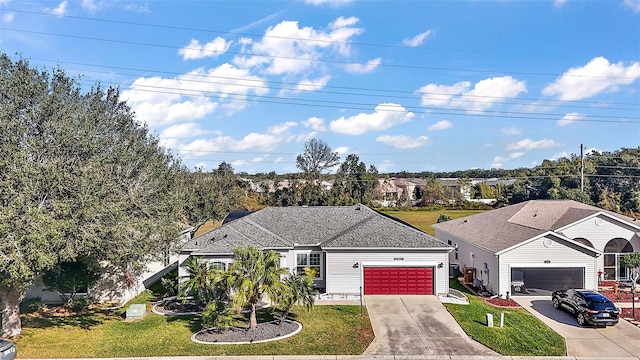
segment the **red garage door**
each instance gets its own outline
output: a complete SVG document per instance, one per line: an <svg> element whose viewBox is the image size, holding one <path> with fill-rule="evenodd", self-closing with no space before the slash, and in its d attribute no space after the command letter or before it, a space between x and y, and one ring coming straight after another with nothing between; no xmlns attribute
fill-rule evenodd
<svg viewBox="0 0 640 360"><path fill-rule="evenodd" d="M424 295L430 295L434 293L433 288L433 267L364 267L364 295L382 295L401 294Z"/></svg>

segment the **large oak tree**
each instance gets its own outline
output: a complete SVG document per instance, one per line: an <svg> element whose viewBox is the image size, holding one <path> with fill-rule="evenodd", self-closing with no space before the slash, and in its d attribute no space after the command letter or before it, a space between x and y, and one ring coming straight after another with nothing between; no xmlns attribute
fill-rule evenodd
<svg viewBox="0 0 640 360"><path fill-rule="evenodd" d="M133 279L144 263L167 247L176 236L180 207L175 195L176 178L182 171L182 165L161 147L145 126L137 122L131 109L120 100L118 91L112 88L104 89L97 84L88 90L82 89L78 79L70 78L62 69L44 70L34 68L24 59L13 60L0 52L0 306L2 310L2 337L15 337L21 334L19 302L35 278L58 263L89 257L108 264L126 278Z"/></svg>

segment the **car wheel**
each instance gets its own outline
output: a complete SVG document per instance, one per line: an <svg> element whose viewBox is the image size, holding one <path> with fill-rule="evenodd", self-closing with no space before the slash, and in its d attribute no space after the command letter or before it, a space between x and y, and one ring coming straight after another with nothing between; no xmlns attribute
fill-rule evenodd
<svg viewBox="0 0 640 360"><path fill-rule="evenodd" d="M559 302L557 298L553 298L552 301L552 306L556 309L558 309L560 305L559 306Z"/></svg>
<svg viewBox="0 0 640 360"><path fill-rule="evenodd" d="M577 321L580 326L584 326L586 322L586 320L584 316L584 314L580 313L577 316Z"/></svg>

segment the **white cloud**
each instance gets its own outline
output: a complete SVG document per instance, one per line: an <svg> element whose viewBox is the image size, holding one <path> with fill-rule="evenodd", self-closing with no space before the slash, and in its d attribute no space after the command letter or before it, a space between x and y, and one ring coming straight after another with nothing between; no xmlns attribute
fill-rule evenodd
<svg viewBox="0 0 640 360"><path fill-rule="evenodd" d="M505 157L499 156L494 157L493 161L491 165L492 168L499 168L503 167L506 162L522 157L524 154L524 152L516 152L510 154Z"/></svg>
<svg viewBox="0 0 640 360"><path fill-rule="evenodd" d="M201 128L199 124L195 123L184 123L182 124L177 124L164 129L159 136L161 138L171 138L176 139L193 137L208 133L208 131Z"/></svg>
<svg viewBox="0 0 640 360"><path fill-rule="evenodd" d="M347 118L343 117L330 122L330 129L335 132L352 135L359 135L370 131L379 130L385 130L397 125L410 121L414 115L412 112L408 112L403 106L391 103L383 103L376 106L374 112L369 114L365 113L361 113Z"/></svg>
<svg viewBox="0 0 640 360"><path fill-rule="evenodd" d="M511 127L509 128L503 128L501 129L501 133L507 135L520 135L522 132L522 130L515 127Z"/></svg>
<svg viewBox="0 0 640 360"><path fill-rule="evenodd" d="M250 164L247 161L243 160L236 160L231 163L232 167L237 168L237 167L241 167Z"/></svg>
<svg viewBox="0 0 640 360"><path fill-rule="evenodd" d="M318 6L321 5L327 5L336 7L344 5L349 3L353 1L354 0L305 0L305 3Z"/></svg>
<svg viewBox="0 0 640 360"><path fill-rule="evenodd" d="M334 151L340 155L343 155L347 153L349 149L348 147L342 146L341 147L337 147Z"/></svg>
<svg viewBox="0 0 640 360"><path fill-rule="evenodd" d="M219 106L230 113L241 110L246 106L248 94L252 92L258 95L266 94L268 90L263 79L249 74L248 70L236 68L229 64L223 64L218 67L207 70L200 68L174 78L153 77L136 79L128 90L122 92L122 96L136 113L138 119L148 124L152 127L171 124L177 122L188 122L202 118L214 112Z"/></svg>
<svg viewBox="0 0 640 360"><path fill-rule="evenodd" d="M435 131L448 129L452 127L453 126L452 122L451 122L447 120L441 120L434 124L430 126L429 126L428 130L431 131Z"/></svg>
<svg viewBox="0 0 640 360"><path fill-rule="evenodd" d="M271 152L275 150L280 143L290 141L293 137L289 130L297 124L294 122L287 122L269 127L265 133L250 133L240 139L235 139L229 136L219 136L209 139L203 138L197 139L188 144L179 147L179 151L192 156L206 156L213 152L228 151L240 151L255 150L267 152Z"/></svg>
<svg viewBox="0 0 640 360"><path fill-rule="evenodd" d="M66 14L67 10L68 0L63 0L56 8L48 10L50 13L56 16L63 16Z"/></svg>
<svg viewBox="0 0 640 360"><path fill-rule="evenodd" d="M393 166L396 165L390 160L384 160L383 162L378 164L376 167L379 173L383 173L387 171Z"/></svg>
<svg viewBox="0 0 640 360"><path fill-rule="evenodd" d="M324 56L323 51L333 51L343 56L348 56L350 52L350 39L364 30L354 26L359 22L358 18L352 17L346 18L340 17L333 22L329 24L326 30L317 30L311 27L299 27L298 21L284 21L267 29L262 39L257 42L244 37L241 42L244 46L243 50L247 55L234 57L234 63L242 67L261 67L265 73L277 75L282 74L296 74L312 68L316 64L315 60L320 60Z"/></svg>
<svg viewBox="0 0 640 360"><path fill-rule="evenodd" d="M99 9L100 5L93 0L83 0L82 3L82 7L86 10L92 13L94 13Z"/></svg>
<svg viewBox="0 0 640 360"><path fill-rule="evenodd" d="M320 90L326 86L328 82L331 78L331 76L323 76L323 77L311 80L309 79L305 79L299 82L296 87L296 90L300 92L304 91L309 92Z"/></svg>
<svg viewBox="0 0 640 360"><path fill-rule="evenodd" d="M145 4L126 4L124 7L125 10L134 12L143 13L148 13L151 11L150 10L147 3L143 3Z"/></svg>
<svg viewBox="0 0 640 360"><path fill-rule="evenodd" d="M509 144L506 147L507 150L525 150L544 149L557 147L562 145L553 140L549 139L545 139L534 141L528 138L519 141L515 143Z"/></svg>
<svg viewBox="0 0 640 360"><path fill-rule="evenodd" d="M7 12L2 15L2 22L6 24L8 24L12 22L14 20L15 14L14 12Z"/></svg>
<svg viewBox="0 0 640 360"><path fill-rule="evenodd" d="M424 40L432 34L432 30L428 30L424 32L417 35L410 39L403 39L402 43L407 46L414 47L420 46L424 41Z"/></svg>
<svg viewBox="0 0 640 360"><path fill-rule="evenodd" d="M277 157L274 161L274 163L280 163L284 161L284 158L282 157Z"/></svg>
<svg viewBox="0 0 640 360"><path fill-rule="evenodd" d="M558 120L557 125L560 126L565 126L570 124L576 121L584 118L584 114L574 112L572 113L567 113L562 119Z"/></svg>
<svg viewBox="0 0 640 360"><path fill-rule="evenodd" d="M563 7L563 5L569 0L554 0L553 5L555 8L559 8Z"/></svg>
<svg viewBox="0 0 640 360"><path fill-rule="evenodd" d="M376 69L381 63L381 58L377 58L370 60L365 64L357 63L350 63L345 65L345 70L349 73L358 74L362 74L369 73Z"/></svg>
<svg viewBox="0 0 640 360"><path fill-rule="evenodd" d="M203 45L199 43L199 41L192 38L189 44L178 51L179 55L182 55L184 60L200 59L208 57L212 57L214 58L228 51L232 43L232 41L227 42L224 38L218 36L213 40Z"/></svg>
<svg viewBox="0 0 640 360"><path fill-rule="evenodd" d="M630 8L632 12L636 13L640 13L640 0L624 0L624 5L629 8Z"/></svg>
<svg viewBox="0 0 640 360"><path fill-rule="evenodd" d="M268 128L268 133L275 135L278 135L287 134L291 128L296 127L298 123L291 121L283 123L274 125Z"/></svg>
<svg viewBox="0 0 640 360"><path fill-rule="evenodd" d="M398 135L394 136L390 135L383 135L376 138L376 141L381 142L392 147L400 149L411 149L423 146L428 143L428 137L422 136L416 138L408 136L402 135Z"/></svg>
<svg viewBox="0 0 640 360"><path fill-rule="evenodd" d="M306 127L310 128L317 131L326 131L326 127L324 125L324 119L316 117L312 117L304 121L302 121L302 124Z"/></svg>
<svg viewBox="0 0 640 360"><path fill-rule="evenodd" d="M567 158L571 155L569 153L565 152L561 152L559 153L554 155L548 160L557 160L561 158Z"/></svg>
<svg viewBox="0 0 640 360"><path fill-rule="evenodd" d="M635 62L626 67L621 61L613 65L605 57L596 57L583 67L571 68L549 85L542 90L542 95L551 96L557 95L558 100L570 101L583 99L592 97L604 91L609 91L613 92L618 91L621 85L628 85L632 83L640 77L640 62Z"/></svg>
<svg viewBox="0 0 640 360"><path fill-rule="evenodd" d="M471 83L467 81L458 82L451 86L447 85L429 84L424 86L416 91L422 95L421 100L421 104L425 106L435 106L453 108L459 108L471 111L483 111L493 106L501 103L507 99L516 97L527 90L525 81L519 81L509 76L504 76L485 79L478 82L471 89Z"/></svg>

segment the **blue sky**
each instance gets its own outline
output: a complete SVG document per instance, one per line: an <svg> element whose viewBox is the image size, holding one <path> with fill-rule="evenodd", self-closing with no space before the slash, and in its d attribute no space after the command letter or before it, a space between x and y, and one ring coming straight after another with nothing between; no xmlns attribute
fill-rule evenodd
<svg viewBox="0 0 640 360"><path fill-rule="evenodd" d="M310 137L323 140L343 158L353 153L382 172L403 171L448 171L469 169L532 167L546 160L579 153L581 142L588 149L607 151L640 146L640 0L563 1L363 1L351 0L245 1L178 1L80 0L32 1L0 0L0 49L10 55L20 54L36 66L61 66L88 87L95 82L118 86L140 121L146 123L166 147L177 153L189 167L216 168L221 161L230 162L237 172L296 172L295 158Z"/></svg>

